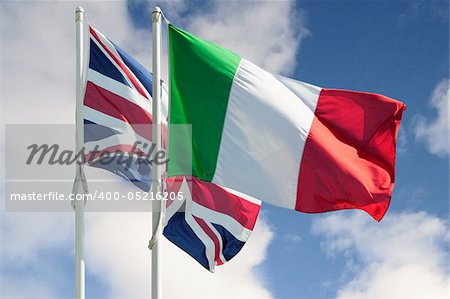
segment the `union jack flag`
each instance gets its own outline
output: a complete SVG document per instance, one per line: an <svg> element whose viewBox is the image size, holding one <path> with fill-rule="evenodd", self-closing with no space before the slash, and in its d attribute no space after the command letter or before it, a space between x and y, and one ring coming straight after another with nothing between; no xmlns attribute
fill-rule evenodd
<svg viewBox="0 0 450 299"><path fill-rule="evenodd" d="M145 144L150 145L152 139L150 126L152 122L152 75L134 59L117 46L96 29L89 27L90 38L89 51L89 66L86 76L86 88L84 102L84 134L85 148L89 153L85 158L89 165L106 169L129 180L142 189L148 191L151 185L151 166L147 157ZM204 267L213 272L216 265L220 265L230 260L241 250L253 230L260 208L260 202L249 200L213 184L209 184L190 177L175 177L167 179L167 194L181 194L182 200L169 196L166 211L164 236L195 259ZM166 85L162 83L162 93L163 147L167 135L168 95ZM132 159L134 163L124 165L119 159L112 158L109 154L118 150ZM140 141L137 147L135 141Z"/></svg>
<svg viewBox="0 0 450 299"><path fill-rule="evenodd" d="M194 177L169 177L167 181L167 191L171 194L183 194L183 200L168 200L166 211L164 235L172 242L190 255L209 271L214 272L216 265L221 265L234 257L242 248L252 232L260 210L260 201L242 198L242 195L205 181L201 181Z"/></svg>
<svg viewBox="0 0 450 299"><path fill-rule="evenodd" d="M102 168L110 171L132 182L141 189L148 191L151 185L151 159L148 154L151 146L152 103L152 75L133 58L93 27L89 27L89 65L86 76L86 85L84 101L84 122L85 126L84 135L85 149L88 153L85 157L86 162L91 166ZM167 87L162 83L162 102L163 126L167 126ZM120 155L113 155L119 151Z"/></svg>

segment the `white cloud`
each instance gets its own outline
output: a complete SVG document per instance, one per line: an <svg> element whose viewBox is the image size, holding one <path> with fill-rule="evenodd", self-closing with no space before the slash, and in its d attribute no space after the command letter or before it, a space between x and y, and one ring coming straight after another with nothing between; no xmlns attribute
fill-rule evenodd
<svg viewBox="0 0 450 299"><path fill-rule="evenodd" d="M302 237L300 235L291 233L285 233L283 236L283 240L284 242L293 243L295 244L300 242L302 241Z"/></svg>
<svg viewBox="0 0 450 299"><path fill-rule="evenodd" d="M347 274L351 279L338 289L337 298L412 298L416 297L437 298L443 297L448 298L449 275L447 271L448 255L447 249L449 238L446 222L436 217L423 212L394 214L387 215L380 224L359 213L354 212L350 217L335 214L315 220L312 231L325 237L323 247L332 257L342 253L348 261Z"/></svg>
<svg viewBox="0 0 450 299"><path fill-rule="evenodd" d="M296 6L295 1L204 1L191 6L185 1L167 1L161 5L171 23L197 35L201 38L218 43L218 44L231 50L261 67L271 72L289 75L294 71L296 64L296 55L304 38L310 34L305 24L306 16L304 12ZM163 80L167 80L167 44L163 40L162 65ZM154 6L151 2L148 7L151 11ZM187 8L192 10L186 13ZM160 4L155 2L155 6ZM202 4L201 9L198 5Z"/></svg>
<svg viewBox="0 0 450 299"><path fill-rule="evenodd" d="M432 107L436 110L437 116L430 119L421 115L417 119L417 124L415 127L415 134L417 139L425 142L430 153L435 154L442 157L450 155L449 119L450 83L450 79L442 79L434 89L430 102Z"/></svg>
<svg viewBox="0 0 450 299"><path fill-rule="evenodd" d="M402 154L407 154L408 152L408 134L409 134L408 130L406 126L401 126L399 130L397 142L396 147L397 145L397 151Z"/></svg>
<svg viewBox="0 0 450 299"><path fill-rule="evenodd" d="M72 240L73 232L73 219L71 214L65 213L13 213L9 214L3 214L1 218L2 225L1 230L1 235L3 239L2 246L2 262L12 263L18 266L31 262L39 258L40 254L48 248L65 247L67 248Z"/></svg>
<svg viewBox="0 0 450 299"><path fill-rule="evenodd" d="M398 25L405 26L414 21L421 20L422 22L430 19L434 21L438 21L448 23L449 7L447 1L409 1L409 6L405 12L399 15L398 20Z"/></svg>
<svg viewBox="0 0 450 299"><path fill-rule="evenodd" d="M295 9L295 2L289 1L218 1L213 3L211 9L197 13L189 22L187 29L206 39L211 40L234 51L239 55L253 62L263 68L274 73L289 74L296 68L296 54L302 41L309 33L304 24L305 17L301 10Z"/></svg>
<svg viewBox="0 0 450 299"><path fill-rule="evenodd" d="M291 251L297 249L299 245L302 241L302 237L298 234L294 233L283 233L281 237L281 241L284 243L283 248L285 250Z"/></svg>
<svg viewBox="0 0 450 299"><path fill-rule="evenodd" d="M53 291L45 281L39 281L30 277L20 278L20 283L21 284L17 283L18 277L9 277L5 273L0 284L3 298L26 299L31 298L36 298L37 294L38 298L44 298L49 299L58 298Z"/></svg>
<svg viewBox="0 0 450 299"><path fill-rule="evenodd" d="M88 216L86 225L90 228L86 234L87 264L95 274L110 286L113 298L138 298L149 297L150 291L150 252L147 248L150 233L151 213L93 213ZM215 274L211 274L190 257L165 239L163 243L163 269L164 297L169 298L271 298L270 293L265 286L264 278L255 272L255 267L262 263L266 256L266 251L272 237L272 232L264 220L260 219L252 236L242 250L233 260L217 269Z"/></svg>
<svg viewBox="0 0 450 299"><path fill-rule="evenodd" d="M0 213L0 235L2 254L0 261L0 290L3 298L57 298L58 285L62 283L66 285L62 280L68 277L62 266L54 263L54 255L67 257L73 255L74 221L73 214L65 213Z"/></svg>

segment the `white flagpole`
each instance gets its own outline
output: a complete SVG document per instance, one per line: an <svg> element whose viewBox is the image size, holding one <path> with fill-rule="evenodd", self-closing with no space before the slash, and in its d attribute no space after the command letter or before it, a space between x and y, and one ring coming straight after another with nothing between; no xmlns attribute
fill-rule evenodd
<svg viewBox="0 0 450 299"><path fill-rule="evenodd" d="M82 112L83 106L83 52L83 27L84 11L82 7L77 7L75 12L76 32L76 152L79 153L83 145L84 136L83 125L83 116ZM75 221L76 225L75 232L75 290L74 294L75 299L85 299L85 275L84 252L84 214L85 200L73 200L72 203L75 210ZM76 175L72 191L74 195L81 194L85 194L88 192L82 164L76 163Z"/></svg>
<svg viewBox="0 0 450 299"><path fill-rule="evenodd" d="M152 104L153 118L152 137L155 147L156 153L160 152L162 148L161 143L161 107L161 71L160 67L161 45L161 9L156 6L152 12L152 34L153 38L152 47L152 65L153 71L152 90L153 100ZM163 201L161 199L159 215L153 208L152 221L152 232L156 234L155 238L156 242L151 248L152 253L151 264L151 299L162 299L162 269L161 242L162 230L160 226L162 224L161 220L163 216ZM161 178L162 172L161 165L153 164L153 169L152 186L153 198L157 198L162 189L162 182Z"/></svg>

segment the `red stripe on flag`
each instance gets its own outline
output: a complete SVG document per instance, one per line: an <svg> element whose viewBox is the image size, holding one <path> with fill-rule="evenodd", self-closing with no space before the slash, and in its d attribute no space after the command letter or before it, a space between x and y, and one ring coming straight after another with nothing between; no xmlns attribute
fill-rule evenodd
<svg viewBox="0 0 450 299"><path fill-rule="evenodd" d="M191 191L193 201L209 209L228 215L236 220L244 227L250 230L253 230L255 224L260 210L260 205L251 202L232 194L214 183L202 181L195 177L185 177ZM167 179L167 188L169 192L178 192L182 181L183 177L171 177Z"/></svg>
<svg viewBox="0 0 450 299"><path fill-rule="evenodd" d="M143 126L152 124L152 115L141 107L133 103L102 87L97 85L90 81L87 81L86 91L84 101L86 106L123 121L129 123L138 134L151 142L152 130L150 126L149 127ZM167 126L161 123L162 148L167 148Z"/></svg>
<svg viewBox="0 0 450 299"><path fill-rule="evenodd" d="M183 177L179 176L181 177L175 177L167 178L166 181L167 186L166 188L169 193L169 196L167 196L166 207L167 208L171 206L177 199L176 198L179 193L181 186L183 182ZM190 189L191 189L191 185L192 184L188 183ZM180 195L185 196L185 193Z"/></svg>
<svg viewBox="0 0 450 299"><path fill-rule="evenodd" d="M217 265L221 265L224 263L223 262L220 258L219 252L220 250L220 244L216 234L213 232L203 219L201 219L193 215L192 215L195 220L199 225L205 232L213 242L214 244L214 259ZM206 243L205 246L207 246Z"/></svg>
<svg viewBox="0 0 450 299"><path fill-rule="evenodd" d="M398 130L403 112L406 106L401 102L376 94L336 90L323 89L320 94L314 118L303 153L298 182L296 210L309 213L317 213L336 210L357 208L365 211L378 221L382 219L389 205L394 185L395 147Z"/></svg>
<svg viewBox="0 0 450 299"><path fill-rule="evenodd" d="M130 124L137 133L146 139L152 141L151 126L145 127L142 125L150 125L152 122L152 115L137 105L93 83L89 81L87 83L84 101L84 105Z"/></svg>
<svg viewBox="0 0 450 299"><path fill-rule="evenodd" d="M149 100L143 87L136 77L134 75L128 68L122 60L121 58L116 56L108 47L104 45L93 28L91 26L90 28L90 32L92 35L102 47L124 72L129 79L133 84L136 89L141 95Z"/></svg>

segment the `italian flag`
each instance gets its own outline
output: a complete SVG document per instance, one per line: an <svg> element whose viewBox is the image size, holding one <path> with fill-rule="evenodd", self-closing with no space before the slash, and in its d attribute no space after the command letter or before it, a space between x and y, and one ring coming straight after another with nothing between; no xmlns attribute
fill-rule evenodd
<svg viewBox="0 0 450 299"><path fill-rule="evenodd" d="M188 177L192 182L193 196L224 196L228 195L253 202L259 200L279 206L307 213L316 213L344 209L361 209L370 214L375 220L380 221L386 212L389 205L394 185L395 169L395 149L398 130L405 105L401 102L376 94L322 88L270 73L232 52L213 43L205 41L170 24L169 31L170 65L170 125L192 125L190 130L170 130L168 175L173 180Z"/></svg>

